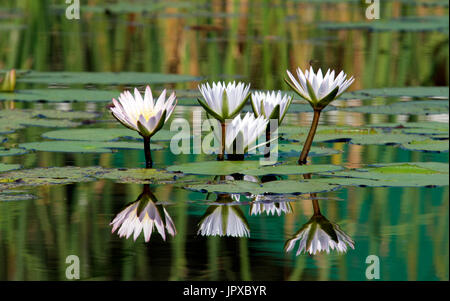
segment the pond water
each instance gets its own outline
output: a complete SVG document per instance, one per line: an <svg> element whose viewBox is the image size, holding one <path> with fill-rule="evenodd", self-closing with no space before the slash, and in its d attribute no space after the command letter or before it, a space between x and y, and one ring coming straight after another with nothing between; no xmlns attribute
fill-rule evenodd
<svg viewBox="0 0 450 301"><path fill-rule="evenodd" d="M135 1L125 4L90 1L89 6L82 4L80 20L68 20L65 16L66 6L56 1L0 0L0 70L18 69L16 92L0 92L0 280L66 280L67 255L79 256L81 280L366 280L367 257L374 254L380 261L380 280L449 280L448 99L449 92L448 1L384 1L380 9L381 20L366 21L366 5L355 1L211 1L156 2ZM305 175L281 173L276 180L295 184L271 188L279 194L256 198L248 185L241 189L242 195L218 195L215 191L235 193L235 187L215 187L213 181L222 170L213 168L200 175L189 175L194 162L215 161L215 154L172 154L168 139L161 138L154 141L162 149L152 151L155 168L162 170L148 186L147 176L136 169L146 166L142 143L127 136L136 135L115 121L108 111L107 104L123 90L150 84L155 96L165 88L178 94L178 104L172 118L185 118L192 126L194 114L205 114L196 102L198 84L207 81L243 81L251 84L251 89L291 91L283 81L287 71L310 66L343 70L357 79L350 89L323 114L308 165L323 167L324 173L312 172L311 187L298 188ZM162 215L169 215L177 232L163 240L156 229L147 243L143 233L135 240L112 233L111 221L128 205L150 194ZM323 217L341 228L355 243L344 253L296 254L298 246L286 253L285 246L314 214L313 205L318 203ZM302 133L309 130L313 110L296 95L280 130L281 138L278 161L294 165L301 149ZM205 220L218 214L220 218L234 215L226 236L210 235L222 230L206 230ZM111 138L99 129L117 129ZM167 168L186 173L168 174ZM77 129L98 129L83 134ZM163 127L170 136L170 122ZM369 176L354 176L366 170ZM250 155L244 162L260 157ZM290 189L300 193L282 194Z"/></svg>

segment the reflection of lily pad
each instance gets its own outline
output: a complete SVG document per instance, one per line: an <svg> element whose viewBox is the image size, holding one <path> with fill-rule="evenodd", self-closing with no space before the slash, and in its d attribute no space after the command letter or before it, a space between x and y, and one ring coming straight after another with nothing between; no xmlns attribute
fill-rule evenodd
<svg viewBox="0 0 450 301"><path fill-rule="evenodd" d="M155 73L133 72L120 72L116 73L110 72L48 72L30 71L17 79L17 82L30 83L61 84L103 84L107 85L116 84L156 84L182 82L199 80L198 77L187 75L169 74Z"/></svg>
<svg viewBox="0 0 450 301"><path fill-rule="evenodd" d="M0 192L0 201L4 202L17 201L22 201L31 200L36 198L34 195L20 191L10 190L5 190Z"/></svg>
<svg viewBox="0 0 450 301"><path fill-rule="evenodd" d="M448 163L435 163L430 164L416 163L403 163L379 165L378 167L371 167L363 169L355 169L347 171L341 171L334 173L324 173L328 175L333 177L329 178L316 179L316 181L347 186L364 186L377 187L384 186L391 187L412 186L416 187L431 186L447 186L449 181L448 167Z"/></svg>
<svg viewBox="0 0 450 301"><path fill-rule="evenodd" d="M416 101L398 102L391 104L387 105L365 106L345 108L341 108L340 110L372 114L379 114L398 115L402 114L407 115L421 115L438 114L449 113L449 104L447 100L427 100L425 101Z"/></svg>
<svg viewBox="0 0 450 301"><path fill-rule="evenodd" d="M196 191L222 193L241 193L262 194L266 193L281 194L293 194L316 193L336 190L340 186L323 182L309 181L303 181L286 180L282 181L274 181L261 184L245 181L227 181L215 184L195 184L186 186L185 188Z"/></svg>
<svg viewBox="0 0 450 301"><path fill-rule="evenodd" d="M42 135L45 138L59 140L69 140L92 141L112 141L121 138L143 139L136 131L124 128L113 128L109 129L101 128L89 128L87 129L75 129L59 130L47 132ZM151 141L163 141L170 140L175 133L167 130L159 130L151 139Z"/></svg>
<svg viewBox="0 0 450 301"><path fill-rule="evenodd" d="M20 90L13 92L0 92L0 100L32 101L61 102L73 101L78 102L90 102L111 101L115 97L117 98L120 92L116 91L91 90L83 89L52 89L40 89Z"/></svg>
<svg viewBox="0 0 450 301"><path fill-rule="evenodd" d="M40 151L55 152L63 152L86 153L108 153L113 151L110 149L143 149L143 144L136 142L131 142L119 141L115 142L93 141L44 141L40 142L31 142L19 144L19 147L24 148L28 150ZM159 150L163 148L162 146L155 144L151 144L151 150Z"/></svg>
<svg viewBox="0 0 450 301"><path fill-rule="evenodd" d="M270 174L283 175L291 175L298 174L315 173L329 171L336 171L342 169L340 166L330 165L294 165L282 164L271 166L264 166L260 165L259 161L207 161L203 162L194 162L171 166L167 169L170 171L179 171L187 174L210 175L228 175L238 173L247 175L258 176Z"/></svg>

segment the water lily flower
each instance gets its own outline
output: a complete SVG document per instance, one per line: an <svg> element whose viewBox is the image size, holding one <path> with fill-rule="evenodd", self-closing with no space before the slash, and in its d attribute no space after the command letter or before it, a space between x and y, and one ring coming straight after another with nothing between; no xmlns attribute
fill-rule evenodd
<svg viewBox="0 0 450 301"><path fill-rule="evenodd" d="M164 207L164 206L156 204L157 200L151 192L149 186L145 184L143 193L138 198L136 201L130 204L117 215L110 224L113 226L112 231L113 234L119 227L118 233L119 237L126 237L127 239L133 234L134 242L143 230L145 242L149 241L155 227L157 231L162 237L164 241L166 238L166 232L172 236L175 236L176 232L175 226L170 216Z"/></svg>
<svg viewBox="0 0 450 301"><path fill-rule="evenodd" d="M109 107L112 114L118 121L128 128L137 131L144 139L144 144L146 160L146 168L152 167L152 163L150 149L150 138L159 131L172 114L177 103L176 97L174 92L166 99L166 90L163 91L155 102L151 90L148 85L145 90L145 94L143 98L139 91L135 87L134 96L128 91L123 91L117 100L113 98L113 106Z"/></svg>
<svg viewBox="0 0 450 301"><path fill-rule="evenodd" d="M5 75L4 78L0 78L0 91L11 92L15 90L16 82L16 73L15 69L13 69L5 73Z"/></svg>
<svg viewBox="0 0 450 301"><path fill-rule="evenodd" d="M263 116L267 119L278 119L278 125L280 125L285 116L292 101L292 96L282 95L281 91L275 92L276 91L266 92L267 93L257 91L251 94L251 102L254 114L258 117Z"/></svg>
<svg viewBox="0 0 450 301"><path fill-rule="evenodd" d="M250 95L249 93L250 85L246 85L241 82L236 83L236 82L226 84L223 82L219 82L213 83L211 87L208 83L200 85L199 89L204 99L198 99L199 104L205 109L207 113L217 119L222 123L227 119L232 119L238 115L246 103Z"/></svg>
<svg viewBox="0 0 450 301"><path fill-rule="evenodd" d="M311 127L298 160L298 164L305 164L307 156L311 147L316 130L318 126L321 112L328 104L340 96L354 81L353 76L347 79L347 75L342 71L335 78L335 71L328 70L324 77L320 68L316 74L311 66L308 72L306 69L304 74L301 69L297 68L298 81L287 69L287 72L289 79L285 79L286 83L300 96L309 102L314 109L314 113Z"/></svg>
<svg viewBox="0 0 450 301"><path fill-rule="evenodd" d="M197 234L204 236L221 236L244 237L248 237L250 234L249 225L242 211L238 205L230 205L235 201L230 194L217 195L219 204L209 206L199 223L199 229Z"/></svg>
<svg viewBox="0 0 450 301"><path fill-rule="evenodd" d="M298 256L302 253L308 253L312 255L324 251L330 254L330 250L335 250L339 253L344 253L347 251L347 247L354 249L354 242L346 233L342 231L338 225L329 221L323 216L320 214L314 214L310 220L305 224L301 228L291 239L286 242L285 248L286 252L292 251L297 241L300 241L296 255Z"/></svg>
<svg viewBox="0 0 450 301"><path fill-rule="evenodd" d="M339 97L354 81L353 76L347 79L347 75L342 71L335 77L335 71L328 69L325 75L321 74L323 70L319 69L316 74L311 66L308 72L308 69L303 73L301 69L297 67L297 72L298 80L287 70L288 75L290 80L285 80L288 85L300 96L309 102L314 109L322 109L335 99Z"/></svg>
<svg viewBox="0 0 450 301"><path fill-rule="evenodd" d="M225 138L225 152L228 154L243 154L251 148L258 147L255 143L265 130L269 121L262 116L256 117L252 114L247 112L242 119L240 115L239 115L226 125ZM216 126L214 128L214 133L218 140L221 138L221 134Z"/></svg>

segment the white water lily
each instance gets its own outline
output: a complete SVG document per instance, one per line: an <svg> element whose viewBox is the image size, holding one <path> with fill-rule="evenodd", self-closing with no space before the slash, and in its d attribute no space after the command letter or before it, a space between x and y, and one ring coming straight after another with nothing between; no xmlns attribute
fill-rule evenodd
<svg viewBox="0 0 450 301"><path fill-rule="evenodd" d="M166 99L166 90L163 91L155 102L151 90L148 85L145 90L145 94L143 98L139 91L135 87L134 96L128 90L121 93L117 100L113 99L113 105L110 109L114 117L125 126L140 133L144 137L151 137L158 131L171 116L177 103L176 97L174 92Z"/></svg>
<svg viewBox="0 0 450 301"><path fill-rule="evenodd" d="M347 75L342 71L335 77L335 71L328 69L325 75L321 74L323 70L319 69L316 74L311 66L308 72L308 69L303 73L301 69L297 67L297 72L298 80L287 70L288 75L290 80L285 80L288 85L299 95L310 103L314 109L322 109L331 102L342 94L354 81L353 76L347 79Z"/></svg>
<svg viewBox="0 0 450 301"><path fill-rule="evenodd" d="M328 253L332 250L335 250L339 253L345 253L347 250L347 246L354 249L354 242L346 233L342 231L338 225L330 222L323 216L319 214L312 217L294 236L292 239L288 240L285 246L286 253L287 252L291 251L294 247L297 241L299 241L298 249L296 254L297 256L303 252L308 253L312 255L324 251Z"/></svg>
<svg viewBox="0 0 450 301"><path fill-rule="evenodd" d="M112 233L113 233L119 228L118 232L119 237L126 237L127 239L134 233L133 238L135 241L142 231L144 232L145 243L149 241L155 227L157 231L162 237L164 241L166 238L166 232L172 236L175 236L176 232L175 226L170 216L166 210L162 205L157 205L153 202L149 193L144 191L139 197L137 201L129 205L116 216L110 224L113 226Z"/></svg>
<svg viewBox="0 0 450 301"><path fill-rule="evenodd" d="M248 112L242 119L240 115L235 117L232 121L226 124L225 131L225 152L228 154L244 154L251 147L256 147L255 143L262 134L264 133L269 121L262 116L255 118L254 114ZM214 133L217 139L221 142L221 133L217 125L214 129Z"/></svg>
<svg viewBox="0 0 450 301"><path fill-rule="evenodd" d="M251 94L251 102L254 114L258 117L263 116L267 119L278 119L278 125L280 125L285 116L292 101L292 97L287 95L282 95L281 91L275 92L276 91L266 92L261 92L257 91Z"/></svg>
<svg viewBox="0 0 450 301"><path fill-rule="evenodd" d="M236 83L236 82L225 84L225 82L219 82L213 83L211 87L209 83L203 84L198 87L204 99L198 99L198 101L205 110L209 114L223 123L227 119L231 119L238 115L244 106L250 94L249 93L250 85L246 85L241 82Z"/></svg>
<svg viewBox="0 0 450 301"><path fill-rule="evenodd" d="M209 206L199 224L199 229L197 234L204 236L221 236L244 237L248 237L250 233L249 227L244 215L239 206L233 205L217 205Z"/></svg>

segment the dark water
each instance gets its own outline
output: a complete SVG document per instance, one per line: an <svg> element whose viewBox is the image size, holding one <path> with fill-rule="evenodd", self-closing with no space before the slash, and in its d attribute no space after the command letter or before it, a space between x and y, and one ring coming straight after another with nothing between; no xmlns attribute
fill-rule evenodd
<svg viewBox="0 0 450 301"><path fill-rule="evenodd" d="M284 251L284 245L312 216L311 196L287 196L282 200L290 204L292 212L279 215L250 215L250 198L241 195L241 205L237 205L249 225L250 237L215 237L198 235L199 223L211 204L206 194L185 190L174 184L151 185L151 191L172 217L178 233L165 241L155 232L147 244L141 234L135 242L111 233L110 223L125 205L136 200L143 190L142 184L123 184L108 180L99 180L94 182L36 187L25 191L37 197L31 200L0 202L0 280L66 280L66 256L73 254L79 256L83 280L366 280L367 256L376 254L380 260L380 279L385 280L448 280L449 252L448 213L448 187L421 188L403 187L387 188L345 187L337 191L319 194L320 211L330 221L338 224L356 243L346 254L295 255ZM448 32L370 32L363 30L326 31L315 26L322 21L364 21L364 6L349 2L325 5L278 1L225 1L174 3L152 13L90 13L82 10L81 20L67 21L62 10L51 7L51 1L10 1L0 0L0 24L21 25L20 29L0 29L0 69L32 69L44 71L136 71L188 74L212 80L240 80L250 83L254 89L289 89L283 82L285 70L307 65L312 60L316 67L343 69L357 78L350 90L398 86L448 86ZM313 158L311 163L328 163L350 167L359 167L375 163L408 162L448 162L448 153L428 153L408 151L394 146L356 145L345 143L319 143L324 146L344 151L336 155ZM134 168L144 166L144 152L137 150L120 150L107 154L91 154L36 152L20 156L0 157L2 163L19 163L25 168L64 166L92 166ZM423 116L399 115L374 115L333 111L322 115L321 124L357 126L398 121L448 121L448 114ZM67 103L61 104L1 102L1 108L39 108L102 111L101 123L82 127L107 127L118 126L108 113L104 103ZM390 1L382 7L382 17L419 16L448 14L448 7L411 5ZM174 164L215 159L207 155L174 155L167 151L153 151L156 169ZM41 136L48 128L26 127L7 135L9 145L42 140ZM289 125L309 126L312 113L290 113L284 122ZM155 89L167 88L175 91L196 90L198 81L151 86ZM178 106L174 116L191 120L193 111L200 107ZM128 86L90 86L95 89L123 90ZM50 88L45 85L22 84L18 88ZM281 158L292 161L296 158Z"/></svg>

